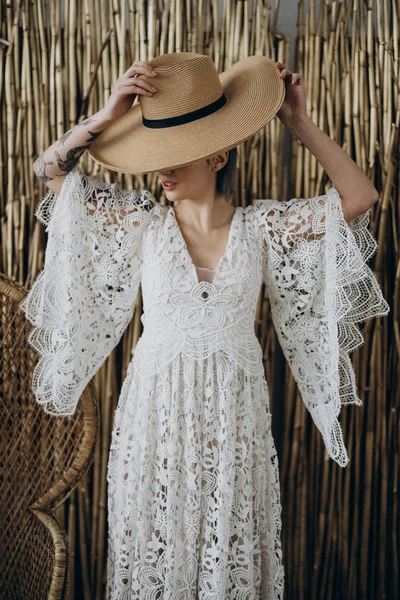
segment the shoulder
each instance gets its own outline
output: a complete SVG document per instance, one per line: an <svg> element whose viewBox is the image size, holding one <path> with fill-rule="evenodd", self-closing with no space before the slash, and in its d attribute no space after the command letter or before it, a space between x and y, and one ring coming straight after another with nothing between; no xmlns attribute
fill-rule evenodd
<svg viewBox="0 0 400 600"><path fill-rule="evenodd" d="M147 228L148 233L159 231L165 227L163 226L168 226L169 220L171 217L169 206L161 204L148 190L141 190L141 200L144 204L144 208L146 216Z"/></svg>
<svg viewBox="0 0 400 600"><path fill-rule="evenodd" d="M156 199L149 189L124 189L118 182L108 182L96 175L90 175L84 172L79 165L76 165L67 175L63 188L67 191L81 191L85 201L86 200L94 201L99 204L122 209L127 209L133 205L138 208L148 211L152 210L157 203Z"/></svg>
<svg viewBox="0 0 400 600"><path fill-rule="evenodd" d="M284 210L295 200L291 200L286 202L278 200L272 199L255 199L249 205L242 209L247 219L256 222L261 219L261 221L265 213L271 212L275 210L280 211Z"/></svg>
<svg viewBox="0 0 400 600"><path fill-rule="evenodd" d="M121 209L125 204L127 208L132 205L147 212L152 212L158 204L156 199L150 190L146 189L135 189L129 190L120 188L116 183L110 184L116 202Z"/></svg>
<svg viewBox="0 0 400 600"><path fill-rule="evenodd" d="M287 200L267 199L256 199L253 204L255 217L256 221L263 227L267 226L276 229L287 226L289 221L298 219L304 217L305 213L309 214L310 210L314 206L310 199L298 198L291 198Z"/></svg>
<svg viewBox="0 0 400 600"><path fill-rule="evenodd" d="M296 201L299 200L295 198L286 201L275 199L257 199L253 201L254 212L258 215L262 215L266 212L277 211L284 211Z"/></svg>
<svg viewBox="0 0 400 600"><path fill-rule="evenodd" d="M288 209L298 202L298 199L294 198L285 201L274 199L256 199L245 209L248 213L247 220L251 224L256 235L263 239L271 236L275 237L280 232L284 231L286 226L286 215L290 213Z"/></svg>

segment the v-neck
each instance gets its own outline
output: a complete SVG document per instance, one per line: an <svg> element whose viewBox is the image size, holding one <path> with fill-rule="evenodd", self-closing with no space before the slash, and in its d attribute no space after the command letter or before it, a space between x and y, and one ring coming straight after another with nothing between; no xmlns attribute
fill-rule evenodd
<svg viewBox="0 0 400 600"><path fill-rule="evenodd" d="M197 268L193 261L176 217L175 210L171 204L169 207L174 225L182 243L183 249L197 285L203 282L198 279ZM220 258L214 272L214 276L211 285L215 285L222 263L226 258L231 248L233 237L233 232L235 225L235 221L239 213L240 207L236 207L231 221L226 248L224 254Z"/></svg>

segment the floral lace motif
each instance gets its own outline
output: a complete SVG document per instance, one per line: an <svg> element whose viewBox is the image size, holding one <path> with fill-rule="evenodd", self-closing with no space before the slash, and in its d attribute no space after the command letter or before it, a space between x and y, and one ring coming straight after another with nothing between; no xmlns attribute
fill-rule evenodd
<svg viewBox="0 0 400 600"><path fill-rule="evenodd" d="M178 225L170 208L156 205L142 241L141 283L144 311L142 318L144 329L135 349L136 366L143 377L151 376L182 353L189 358L202 360L218 351L223 351L231 360L233 365L239 365L249 373L263 374L262 351L254 330L255 313L262 280L262 254L260 250L260 236L255 235L254 211L251 206L246 208L238 207L232 223L227 249L217 268L212 282L199 280L183 239L178 233Z"/></svg>
<svg viewBox="0 0 400 600"><path fill-rule="evenodd" d="M48 238L45 255L45 266L35 279L27 296L20 306L33 325L28 340L40 356L33 374L33 393L47 414L71 416L85 387L117 344L132 317L140 281L138 248L144 228L149 219L155 200L147 190L140 192L119 190L115 184L110 185L86 175L76 166L66 177L59 197L51 189L38 205L35 214L46 227Z"/></svg>
<svg viewBox="0 0 400 600"><path fill-rule="evenodd" d="M287 201L259 200L245 208L237 207L231 226L229 244L210 282L192 262L171 208L158 204L148 190L128 192L89 177L76 168L68 174L59 197L50 192L41 202L36 213L49 232L44 267L21 306L33 325L29 340L41 355L34 374L35 397L51 415L72 415L84 388L119 341L133 314L140 282L143 296L143 329L123 383L114 420L107 475L109 536L107 563L107 599L142 598L221 600L247 598L257 600L283 600L284 577L280 539L281 515L278 461L272 433L268 386L264 374L262 350L253 328L262 281L268 290L275 329L303 399L323 437L330 456L343 467L348 460L337 418L342 404L360 402L356 394L354 374L348 354L364 341L355 323L369 317L386 315L390 311L367 261L377 248L368 228L368 212L348 224L343 217L339 196L334 187L321 197Z"/></svg>
<svg viewBox="0 0 400 600"><path fill-rule="evenodd" d="M284 573L280 540L281 514L278 460L271 432L271 415L268 408L268 391L265 381L257 375L249 375L241 368L233 369L223 352L200 361L192 360L182 354L150 378L143 378L133 365L125 382L115 417L107 476L109 487L109 547L107 559L107 599L151 597L196 600L235 600L239 597L263 600L283 600Z"/></svg>
<svg viewBox="0 0 400 600"><path fill-rule="evenodd" d="M214 287L201 283L193 289L191 294L177 294L171 298L172 305L177 311L178 315L178 325L180 329L195 328L201 324L204 328L215 328L220 329L225 325L229 312L238 302L238 298L231 294L218 294ZM203 299L207 299L206 304Z"/></svg>
<svg viewBox="0 0 400 600"><path fill-rule="evenodd" d="M198 280L171 208L157 205L142 239L141 283L143 298L143 332L136 346L132 364L116 412L108 469L110 538L108 560L107 599L118 598L118 591L138 597L145 592L148 596L210 600L244 597L269 600L282 600L284 581L280 538L281 514L278 459L271 431L268 388L264 376L261 348L254 332L255 312L261 284L262 267L261 238L255 234L254 210L238 208L232 223L227 249L219 264L212 283Z"/></svg>
<svg viewBox="0 0 400 600"><path fill-rule="evenodd" d="M263 277L268 287L273 321L282 349L301 393L302 398L322 436L329 454L342 468L349 462L338 418L342 404L363 404L357 396L354 370L348 355L365 341L356 324L369 318L388 315L389 308L373 272L365 262L376 252L377 244L368 229L369 210L348 223L344 219L340 197L335 187L331 187L325 195L308 199L292 199L286 202L271 200L255 200L254 207L259 220L266 248Z"/></svg>

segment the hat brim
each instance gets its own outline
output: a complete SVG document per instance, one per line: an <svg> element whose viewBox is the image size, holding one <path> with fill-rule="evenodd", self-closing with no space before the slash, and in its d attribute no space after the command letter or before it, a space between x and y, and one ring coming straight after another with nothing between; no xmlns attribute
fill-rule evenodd
<svg viewBox="0 0 400 600"><path fill-rule="evenodd" d="M245 141L265 126L276 114L284 101L285 93L285 83L280 77L280 72L272 60L263 56L250 56L239 61L218 75L227 100L224 106L215 112L192 122L166 128L149 128L143 125L140 101L134 105L119 119L108 126L90 147L88 151L94 160L105 167L121 173L142 174L164 169L178 168L196 160L208 158L217 152L230 149ZM155 97L146 97L146 101L154 101Z"/></svg>

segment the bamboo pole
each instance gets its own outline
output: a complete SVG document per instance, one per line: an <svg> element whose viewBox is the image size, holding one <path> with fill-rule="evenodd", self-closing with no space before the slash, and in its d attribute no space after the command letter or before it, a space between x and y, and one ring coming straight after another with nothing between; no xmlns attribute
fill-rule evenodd
<svg viewBox="0 0 400 600"><path fill-rule="evenodd" d="M399 6L396 0L354 2L311 0L307 10L302 0L297 3L297 40L278 30L280 3L261 0L235 2L231 0L169 1L160 6L155 0L123 3L92 0L30 3L22 0L0 5L2 29L0 36L0 91L2 120L0 186L1 271L29 286L43 265L46 235L33 214L38 201L48 191L32 173L32 161L67 130L105 105L117 77L135 60L147 60L167 52L199 52L211 56L220 72L247 55L263 55L285 63L304 77L307 111L313 121L343 148L376 185L381 197L370 213L370 229L379 246L370 263L393 309L388 319L367 321L362 327L365 342L352 356L362 407L346 406L340 417L351 463L343 471L328 458L320 436L305 408L274 333L267 288L261 288L257 305L256 327L263 353L279 454L283 512L282 538L287 598L386 598L400 596L398 544L394 526L398 521L399 415L400 393L397 381L400 352L399 301L400 286L399 229L400 196L399 149L400 107ZM106 472L113 417L121 386L141 332L142 297L140 292L134 316L119 345L94 377L100 406L101 432L91 468L77 490L67 500L65 510L71 565L68 598L77 598L81 588L85 598L103 599L107 541L107 501ZM314 156L295 139L291 140L289 165L282 160L286 131L277 118L239 148L236 204L245 207L257 198L311 197L323 193L327 186L326 175ZM85 154L81 167L89 174L130 189L149 189L162 204L167 200L154 175L136 177L111 173ZM290 44L295 44L295 64L289 64Z"/></svg>

